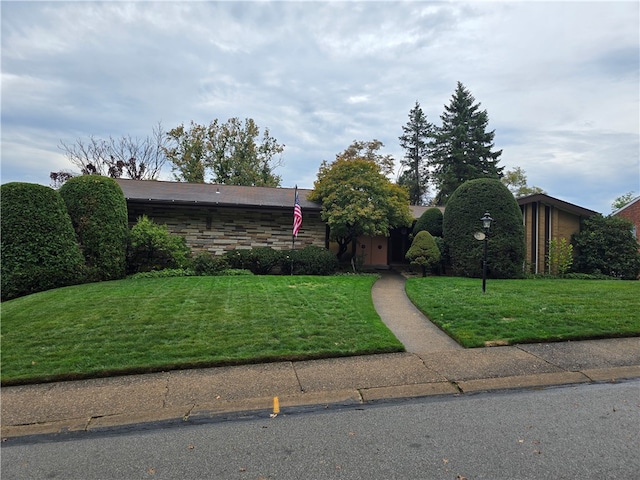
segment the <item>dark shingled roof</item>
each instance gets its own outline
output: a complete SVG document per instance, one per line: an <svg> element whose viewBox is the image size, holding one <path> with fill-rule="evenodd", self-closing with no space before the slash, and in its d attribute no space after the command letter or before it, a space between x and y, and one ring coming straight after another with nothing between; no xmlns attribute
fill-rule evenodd
<svg viewBox="0 0 640 480"><path fill-rule="evenodd" d="M546 194L541 194L539 193L517 198L518 205L522 205L539 202L545 205L553 206L574 214L580 216L588 217L597 213L598 212L581 207L550 196Z"/></svg>
<svg viewBox="0 0 640 480"><path fill-rule="evenodd" d="M134 202L191 205L277 208L294 208L295 188L254 187L217 184L207 184L145 180L115 179L122 189L126 200ZM298 189L301 208L305 210L320 210L321 206L306 199L312 190L306 189Z"/></svg>

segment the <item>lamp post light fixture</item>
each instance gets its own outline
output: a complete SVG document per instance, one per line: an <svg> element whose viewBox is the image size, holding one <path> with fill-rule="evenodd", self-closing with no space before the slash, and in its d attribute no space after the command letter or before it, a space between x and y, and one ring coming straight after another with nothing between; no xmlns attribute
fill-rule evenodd
<svg viewBox="0 0 640 480"><path fill-rule="evenodd" d="M487 260L487 250L489 231L493 220L487 211L480 220L481 220L484 231L484 245L483 264L482 293L485 293L486 289L486 282Z"/></svg>

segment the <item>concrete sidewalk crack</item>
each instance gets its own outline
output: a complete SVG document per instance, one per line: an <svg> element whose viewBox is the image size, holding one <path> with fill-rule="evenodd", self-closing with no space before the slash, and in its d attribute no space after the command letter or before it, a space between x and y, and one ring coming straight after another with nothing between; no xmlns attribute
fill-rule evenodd
<svg viewBox="0 0 640 480"><path fill-rule="evenodd" d="M304 389L301 382L294 362L290 362L291 365L297 381L300 389L301 393L305 393Z"/></svg>
<svg viewBox="0 0 640 480"><path fill-rule="evenodd" d="M165 389L162 402L162 408L166 408L166 407L168 400L169 388L169 384L171 376L171 373L169 372L166 378Z"/></svg>
<svg viewBox="0 0 640 480"><path fill-rule="evenodd" d="M182 418L183 421L188 421L191 414L196 405L197 404L192 404L189 408L188 410Z"/></svg>
<svg viewBox="0 0 640 480"><path fill-rule="evenodd" d="M515 345L516 348L522 352L540 360L542 362L557 368L564 372L574 372L571 370L569 370L562 367L561 366L551 362L537 354L528 351L523 348L519 345Z"/></svg>

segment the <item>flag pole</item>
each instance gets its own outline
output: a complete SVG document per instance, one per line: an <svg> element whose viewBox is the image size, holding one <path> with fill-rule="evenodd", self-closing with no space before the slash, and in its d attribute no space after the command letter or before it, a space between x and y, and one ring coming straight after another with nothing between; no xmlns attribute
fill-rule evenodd
<svg viewBox="0 0 640 480"><path fill-rule="evenodd" d="M299 201L298 189L296 184L295 188L294 207L292 238L291 266L291 275L293 275L294 269L294 262L295 240L300 229L302 224L302 212L301 207Z"/></svg>
<svg viewBox="0 0 640 480"><path fill-rule="evenodd" d="M296 205L298 200L297 185L295 186L294 201L294 225L292 233L292 241L291 264L291 274L293 277L294 271L294 254L295 249L296 227L296 217L295 219L296 214L295 209L296 211Z"/></svg>

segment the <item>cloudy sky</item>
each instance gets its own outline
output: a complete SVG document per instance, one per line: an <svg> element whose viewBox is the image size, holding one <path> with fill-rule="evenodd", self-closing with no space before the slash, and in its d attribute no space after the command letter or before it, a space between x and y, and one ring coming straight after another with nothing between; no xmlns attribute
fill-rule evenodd
<svg viewBox="0 0 640 480"><path fill-rule="evenodd" d="M72 168L58 145L90 137L148 136L159 121L166 130L191 121L207 125L212 119L252 118L284 145L283 166L276 170L285 185L312 188L321 160L332 160L354 140L381 139L387 152L399 160L404 154L397 141L417 100L430 121L437 124L459 81L467 87L489 115L489 129L495 129L495 147L503 150L500 166L525 169L529 185L542 187L549 195L608 215L613 199L630 191L640 194L640 18L638 1L576 2L426 2L55 2L1 1L2 82L1 182L22 181L49 185L50 171ZM169 167L161 178L173 178Z"/></svg>

